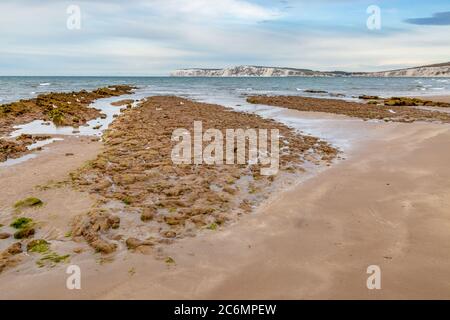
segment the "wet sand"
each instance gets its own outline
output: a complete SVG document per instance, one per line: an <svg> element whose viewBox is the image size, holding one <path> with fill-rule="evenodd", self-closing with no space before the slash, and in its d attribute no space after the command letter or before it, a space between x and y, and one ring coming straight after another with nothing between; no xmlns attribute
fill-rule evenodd
<svg viewBox="0 0 450 320"><path fill-rule="evenodd" d="M421 97L419 96L415 98L430 100L435 102L439 102L450 103L450 96L446 95L441 95L443 96L424 96Z"/></svg>
<svg viewBox="0 0 450 320"><path fill-rule="evenodd" d="M37 270L32 263L0 274L0 298L37 298L76 299L133 298L156 299L177 298L192 299L271 298L276 299L355 298L367 299L376 298L450 298L450 260L448 254L450 247L450 166L450 126L431 123L392 123L353 121L340 128L342 134L347 133L353 145L347 159L311 177L233 225L224 229L202 233L196 237L183 239L159 251L146 254L122 251L112 261L87 252L73 257L70 263L80 265L82 272L82 290L66 290L66 265L59 265L51 269ZM67 139L54 144L58 152L43 153L41 157L16 166L16 175L0 170L1 179L9 178L9 185L18 186L17 198L36 193L34 185L44 183L49 174L55 181L80 165L85 160L95 158L101 147L97 142L87 145L70 143ZM30 209L30 214L41 217L57 211L59 217L72 216L75 211L84 210L91 199L87 194L61 189L44 191L81 201L72 204L65 210L57 210L58 206L45 206L39 209ZM381 266L383 289L370 291L366 287L366 268L373 264ZM321 114L286 110L286 116L320 120ZM12 202L11 195L17 191L1 183L2 204ZM64 148L70 149L76 155L67 162ZM37 193L45 200L56 196ZM166 257L171 257L175 263L165 263ZM61 233L66 231L61 224ZM338 120L346 117L336 116ZM329 119L335 116L325 115Z"/></svg>

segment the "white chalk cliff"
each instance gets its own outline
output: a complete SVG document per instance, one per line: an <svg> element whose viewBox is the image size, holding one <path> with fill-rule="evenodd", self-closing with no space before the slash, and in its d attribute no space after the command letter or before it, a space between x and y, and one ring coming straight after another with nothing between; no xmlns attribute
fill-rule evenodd
<svg viewBox="0 0 450 320"><path fill-rule="evenodd" d="M175 70L171 75L177 77L284 77L295 76L318 77L354 76L367 77L450 77L450 63L445 63L418 67L376 72L352 72L336 71L324 72L307 69L286 68L276 67L250 66L239 66L221 69L208 69L196 68Z"/></svg>

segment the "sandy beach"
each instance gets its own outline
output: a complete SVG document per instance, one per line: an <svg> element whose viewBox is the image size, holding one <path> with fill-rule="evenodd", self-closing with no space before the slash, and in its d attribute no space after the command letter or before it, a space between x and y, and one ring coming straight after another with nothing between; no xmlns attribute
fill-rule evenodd
<svg viewBox="0 0 450 320"><path fill-rule="evenodd" d="M0 274L0 299L11 299L256 299L450 299L450 262L447 258L450 240L450 180L449 155L450 128L448 124L417 121L413 123L366 121L333 114L284 109L278 115L300 121L309 121L311 129L322 130L318 121L326 121L328 132L335 132L351 146L330 166L320 166L295 184L275 194L251 213L234 222L213 230L204 230L193 237L184 237L172 243L142 247L138 250L119 250L110 255L95 253L86 241L73 241L70 235L72 219L98 205L98 196L71 186L69 174L105 151L105 146L91 137L65 136L44 148L37 157L10 167L0 167L0 211L9 213L0 220L4 225L16 216L10 209L15 202L27 197L37 197L44 202L44 206L24 209L22 214L38 222L39 235L52 243L51 249L59 254L70 253L70 261L38 269L35 258L24 257ZM82 269L82 290L66 289L66 269L69 264L76 264ZM367 267L371 265L379 265L382 275L381 290L367 290ZM11 239L0 240L2 250L15 241Z"/></svg>

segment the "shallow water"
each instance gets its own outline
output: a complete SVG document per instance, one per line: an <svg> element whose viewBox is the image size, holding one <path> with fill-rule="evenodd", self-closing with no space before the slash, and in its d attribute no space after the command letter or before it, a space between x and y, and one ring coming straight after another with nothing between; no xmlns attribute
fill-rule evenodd
<svg viewBox="0 0 450 320"><path fill-rule="evenodd" d="M11 158L3 162L0 162L0 167L8 167L22 163L29 160L37 157L39 155L35 153L30 153L18 158Z"/></svg>

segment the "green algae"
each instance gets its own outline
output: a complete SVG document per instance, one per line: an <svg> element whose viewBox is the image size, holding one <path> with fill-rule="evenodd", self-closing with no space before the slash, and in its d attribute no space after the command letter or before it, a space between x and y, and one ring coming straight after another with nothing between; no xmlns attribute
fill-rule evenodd
<svg viewBox="0 0 450 320"><path fill-rule="evenodd" d="M54 252L50 252L46 254L35 263L40 267L48 266L53 267L57 265L59 263L67 262L69 260L70 256L69 254L65 255L58 255L58 254Z"/></svg>
<svg viewBox="0 0 450 320"><path fill-rule="evenodd" d="M16 229L22 229L30 226L31 224L32 226L33 220L30 218L25 217L21 217L16 219L9 225L12 227Z"/></svg>
<svg viewBox="0 0 450 320"><path fill-rule="evenodd" d="M218 224L216 223L210 223L212 224L208 225L207 229L215 231L213 230L217 230L218 226Z"/></svg>
<svg viewBox="0 0 450 320"><path fill-rule="evenodd" d="M39 199L35 197L29 197L25 199L19 201L14 204L14 208L19 209L29 207L33 207L42 206L43 204L43 202Z"/></svg>
<svg viewBox="0 0 450 320"><path fill-rule="evenodd" d="M165 263L170 265L171 264L175 264L175 260L171 257L167 257L165 260Z"/></svg>
<svg viewBox="0 0 450 320"><path fill-rule="evenodd" d="M27 246L27 251L37 253L45 253L49 251L50 243L49 244L46 240L40 239L36 240L34 240L30 242Z"/></svg>

